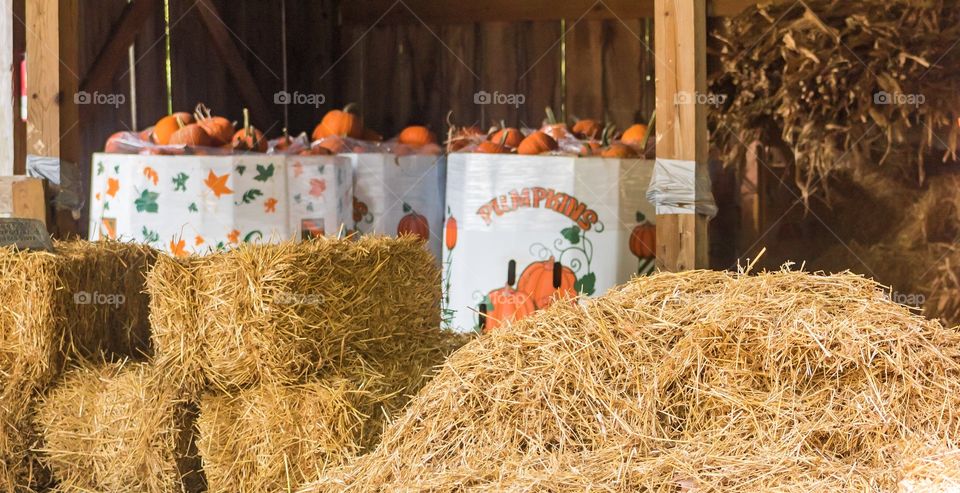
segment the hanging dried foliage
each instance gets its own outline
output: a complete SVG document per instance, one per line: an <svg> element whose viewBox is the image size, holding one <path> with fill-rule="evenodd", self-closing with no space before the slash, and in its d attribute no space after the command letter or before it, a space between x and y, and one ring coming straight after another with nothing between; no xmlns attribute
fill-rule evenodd
<svg viewBox="0 0 960 493"><path fill-rule="evenodd" d="M780 147L793 157L796 181L806 197L822 188L823 179L838 170L897 166L908 179L922 182L931 163L956 160L960 129L960 49L954 49L960 38L960 3L954 0L913 2L882 0L807 0L749 9L737 17L728 20L713 36L719 41L723 70L712 82L712 91L727 95L723 110L711 112L715 129L715 142L726 151L728 162L743 162L746 145L755 140Z"/></svg>

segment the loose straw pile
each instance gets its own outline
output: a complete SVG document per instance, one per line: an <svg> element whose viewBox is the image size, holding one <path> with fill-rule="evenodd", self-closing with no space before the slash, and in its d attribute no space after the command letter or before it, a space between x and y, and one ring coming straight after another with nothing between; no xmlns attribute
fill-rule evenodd
<svg viewBox="0 0 960 493"><path fill-rule="evenodd" d="M928 458L916 444L933 444L941 457L950 450L950 437L957 437L960 406L960 334L888 300L880 285L852 274L823 276L787 271L748 276L718 272L698 271L644 277L584 305L558 304L503 331L476 339L457 351L387 430L376 450L303 486L302 492L385 491L600 491L727 492L896 491L902 480L920 481L931 478L906 477Z"/></svg>

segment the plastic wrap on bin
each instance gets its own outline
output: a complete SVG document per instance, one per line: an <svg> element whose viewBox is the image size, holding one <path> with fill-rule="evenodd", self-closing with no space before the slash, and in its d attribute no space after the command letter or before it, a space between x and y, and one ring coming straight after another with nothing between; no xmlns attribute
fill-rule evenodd
<svg viewBox="0 0 960 493"><path fill-rule="evenodd" d="M717 213L717 208L713 197L710 176L704 166L698 172L696 163L692 161L667 159L658 159L655 164L652 178L647 189L646 195L650 202L656 205L658 214L701 214L713 218Z"/></svg>

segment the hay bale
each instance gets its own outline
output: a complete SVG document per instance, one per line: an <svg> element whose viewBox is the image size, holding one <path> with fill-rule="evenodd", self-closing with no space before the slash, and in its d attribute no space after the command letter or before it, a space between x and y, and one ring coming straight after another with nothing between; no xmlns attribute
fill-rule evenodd
<svg viewBox="0 0 960 493"><path fill-rule="evenodd" d="M145 363L119 363L97 366L85 366L69 372L60 384L51 390L38 406L37 423L42 435L41 460L50 469L63 491L123 491L166 492L201 491L203 484L199 471L199 461L192 446L194 412L186 401L179 399L177 390L164 383L155 368Z"/></svg>
<svg viewBox="0 0 960 493"><path fill-rule="evenodd" d="M638 278L603 297L580 305L557 304L500 332L478 338L457 351L408 406L406 412L385 431L380 445L372 452L305 485L301 491L725 491L895 491L909 459L902 444L906 438L925 443L946 443L960 431L960 332L918 316L905 307L889 301L879 284L852 274L821 276L785 271L749 276L720 272L698 271Z"/></svg>
<svg viewBox="0 0 960 493"><path fill-rule="evenodd" d="M288 491L308 478L315 477L328 466L338 464L359 452L366 417L361 409L368 407L365 392L349 380L334 378L311 383L289 386L263 385L231 395L206 394L201 401L197 427L199 435L197 444L210 490L220 492Z"/></svg>
<svg viewBox="0 0 960 493"><path fill-rule="evenodd" d="M263 385L231 395L208 393L202 398L197 426L199 434L198 447L210 490L235 492L286 491L376 445L386 422L396 417L411 395L420 389L447 355L467 340L463 335L433 330L419 335L414 331L404 347L388 348L364 355L352 353L336 362L336 374L308 383L289 386Z"/></svg>
<svg viewBox="0 0 960 493"><path fill-rule="evenodd" d="M226 391L263 383L279 385L301 383L349 348L362 352L403 340L410 331L439 327L440 273L429 254L416 239L364 238L357 241L320 239L307 242L272 245L243 245L232 251L184 260L162 259L148 277L156 361L174 375L178 385L196 394L208 385Z"/></svg>
<svg viewBox="0 0 960 493"><path fill-rule="evenodd" d="M41 475L27 452L37 438L28 422L33 401L61 372L67 361L121 356L142 357L149 351L148 297L143 293L146 272L156 255L148 247L114 242L63 242L56 244L56 253L17 251L12 248L0 248L0 485L15 483L22 489L30 488Z"/></svg>

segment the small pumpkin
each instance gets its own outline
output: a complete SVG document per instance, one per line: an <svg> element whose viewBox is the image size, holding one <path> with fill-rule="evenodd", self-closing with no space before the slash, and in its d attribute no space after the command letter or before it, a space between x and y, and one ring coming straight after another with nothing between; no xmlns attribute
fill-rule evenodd
<svg viewBox="0 0 960 493"><path fill-rule="evenodd" d="M234 124L226 118L218 116L213 116L211 110L202 103L199 103L195 109L194 115L198 124L209 136L214 145L218 146L229 143L236 131Z"/></svg>
<svg viewBox="0 0 960 493"><path fill-rule="evenodd" d="M557 262L552 257L548 260L535 262L527 266L522 273L517 284L519 290L530 294L537 309L547 308L557 299L572 298L578 295L575 288L576 276L571 269Z"/></svg>
<svg viewBox="0 0 960 493"><path fill-rule="evenodd" d="M494 133L489 140L493 142L498 142L510 148L517 148L523 140L524 136L519 130L511 127L503 127L502 125L501 129Z"/></svg>
<svg viewBox="0 0 960 493"><path fill-rule="evenodd" d="M398 136L398 142L401 144L418 147L436 143L436 135L424 126L416 125L405 127Z"/></svg>
<svg viewBox="0 0 960 493"><path fill-rule="evenodd" d="M633 228L629 240L629 247L631 252L640 259L654 258L656 255L656 226L647 221L643 213L637 212L636 216L636 220L639 224Z"/></svg>
<svg viewBox="0 0 960 493"><path fill-rule="evenodd" d="M350 148L342 137L332 135L322 138L314 147L328 150L329 154L349 153L351 150Z"/></svg>
<svg viewBox="0 0 960 493"><path fill-rule="evenodd" d="M251 125L250 126L249 110L244 108L243 112L244 116L244 127L237 131L233 136L231 140L231 145L233 149L242 151L267 152L267 141L264 137L263 133Z"/></svg>
<svg viewBox="0 0 960 493"><path fill-rule="evenodd" d="M625 130L621 138L621 141L628 144L640 145L644 144L643 139L647 136L648 126L641 123L635 123Z"/></svg>
<svg viewBox="0 0 960 493"><path fill-rule="evenodd" d="M607 158L630 159L637 157L637 153L631 146L621 143L613 143L601 152L600 156Z"/></svg>
<svg viewBox="0 0 960 493"><path fill-rule="evenodd" d="M213 145L213 141L208 133L197 123L184 124L178 131L173 133L169 140L169 145L185 145L197 147L205 147Z"/></svg>
<svg viewBox="0 0 960 493"><path fill-rule="evenodd" d="M397 230L397 235L400 236L407 234L415 235L425 241L429 241L429 225L426 217L415 212L408 204L404 203L403 210L406 215L400 220Z"/></svg>
<svg viewBox="0 0 960 493"><path fill-rule="evenodd" d="M184 125L193 123L193 118L189 113L183 112L177 112L166 116L157 121L154 127L152 135L155 143L161 145L169 145L171 136L176 132Z"/></svg>
<svg viewBox="0 0 960 493"><path fill-rule="evenodd" d="M591 119L583 119L576 121L572 128L572 132L578 139L595 139L599 137L604 127L599 121Z"/></svg>
<svg viewBox="0 0 960 493"><path fill-rule="evenodd" d="M368 207L365 203L361 201L354 197L353 200L353 207L352 216L355 223L359 223L369 212Z"/></svg>
<svg viewBox="0 0 960 493"><path fill-rule="evenodd" d="M350 103L341 110L332 110L326 113L319 124L315 128L312 134L313 140L318 140L324 137L331 136L349 137L358 139L363 136L363 126L360 117L352 113L355 103Z"/></svg>
<svg viewBox="0 0 960 493"><path fill-rule="evenodd" d="M456 247L458 231L457 228L457 223L456 219L451 215L447 220L445 226L445 245L448 250L452 250Z"/></svg>
<svg viewBox="0 0 960 493"><path fill-rule="evenodd" d="M520 144L517 149L518 154L527 155L536 155L551 151L556 150L558 146L557 141L542 131L535 131L526 137Z"/></svg>
<svg viewBox="0 0 960 493"><path fill-rule="evenodd" d="M551 107L545 107L546 118L544 122L543 129L544 132L556 141L559 141L565 138L569 133L566 125L562 122L558 122Z"/></svg>
<svg viewBox="0 0 960 493"><path fill-rule="evenodd" d="M530 295L520 290L515 289L508 285L489 292L486 298L493 307L487 306L487 315L482 333L487 333L500 328L512 322L520 320L534 312L536 308Z"/></svg>
<svg viewBox="0 0 960 493"><path fill-rule="evenodd" d="M497 154L504 154L511 153L509 149L501 143L494 142L490 141L482 141L476 148L474 152L478 153Z"/></svg>

